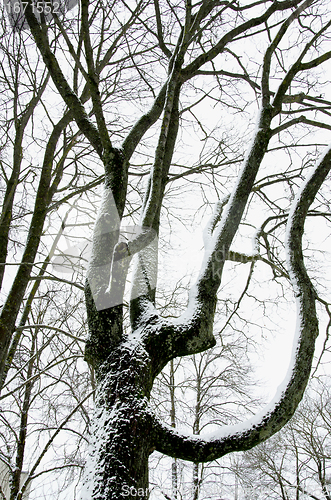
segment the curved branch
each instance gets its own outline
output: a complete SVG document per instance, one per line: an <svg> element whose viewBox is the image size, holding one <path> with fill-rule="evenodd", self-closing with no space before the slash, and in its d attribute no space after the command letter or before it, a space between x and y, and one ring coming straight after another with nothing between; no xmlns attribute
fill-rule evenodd
<svg viewBox="0 0 331 500"><path fill-rule="evenodd" d="M287 233L288 265L291 282L297 299L298 320L297 325L297 342L294 353L293 366L283 384L283 390L277 394L266 410L238 426L226 426L213 436L185 435L162 423L153 416L156 449L171 456L195 462L205 462L220 458L230 452L247 450L266 440L281 429L292 417L304 393L310 374L313 359L315 343L318 333L318 323L315 306L316 294L304 265L302 247L302 238L304 230L304 225L308 210L323 182L331 169L331 145L320 161L313 173L305 182L295 200L289 217Z"/></svg>

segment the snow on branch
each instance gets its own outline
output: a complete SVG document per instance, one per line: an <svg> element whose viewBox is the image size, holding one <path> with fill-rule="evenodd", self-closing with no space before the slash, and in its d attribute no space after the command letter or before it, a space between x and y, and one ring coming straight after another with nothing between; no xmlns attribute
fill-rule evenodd
<svg viewBox="0 0 331 500"><path fill-rule="evenodd" d="M326 151L312 174L304 183L295 199L288 219L286 244L288 256L288 264L290 277L297 301L297 315L296 336L291 363L286 377L270 404L261 412L248 420L237 425L224 427L214 434L205 436L189 434L183 434L164 424L154 417L154 424L156 439L156 450L171 456L195 462L204 462L217 459L230 452L247 450L264 441L280 430L292 417L304 393L310 374L314 353L315 343L318 333L318 322L315 305L316 295L304 265L302 249L302 239L305 221L309 208L323 182L331 169L331 145Z"/></svg>
<svg viewBox="0 0 331 500"><path fill-rule="evenodd" d="M155 361L154 371L157 375L167 362L176 357L196 354L214 346L216 342L213 333L214 316L217 302L217 292L221 282L222 272L226 258L229 254L230 246L237 231L258 171L268 146L271 135L270 125L271 121L271 110L268 106L261 111L258 121L258 126L236 185L230 197L219 204L205 232L205 255L198 281L190 291L188 305L186 309L181 316L172 320L164 320L158 313L147 297L143 297L134 304L136 310L134 314L136 321L131 324L136 328L144 324L144 332L147 350ZM245 256L247 262L253 260L249 256ZM224 204L226 208L221 215Z"/></svg>

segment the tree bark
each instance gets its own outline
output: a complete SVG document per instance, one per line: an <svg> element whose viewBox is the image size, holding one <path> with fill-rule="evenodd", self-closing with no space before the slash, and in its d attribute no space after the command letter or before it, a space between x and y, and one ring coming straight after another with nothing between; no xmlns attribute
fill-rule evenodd
<svg viewBox="0 0 331 500"><path fill-rule="evenodd" d="M98 384L95 413L92 425L92 435L90 455L86 473L85 488L82 499L89 500L108 500L148 498L148 458L153 449L153 428L148 410L148 403L152 382L150 363L150 358L138 341L135 346L127 339L115 349L97 371Z"/></svg>

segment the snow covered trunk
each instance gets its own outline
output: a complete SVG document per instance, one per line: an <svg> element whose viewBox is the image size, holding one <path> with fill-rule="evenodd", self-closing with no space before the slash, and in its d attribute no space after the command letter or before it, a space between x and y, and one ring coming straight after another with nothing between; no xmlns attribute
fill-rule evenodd
<svg viewBox="0 0 331 500"><path fill-rule="evenodd" d="M95 369L97 381L96 406L91 422L89 454L85 472L82 500L110 500L148 498L148 459L152 449L152 436L153 428L147 407L153 379L150 358L138 335L135 341L131 333L130 340L123 326L123 295L130 257L139 251L140 247L148 244L154 235L144 233L141 229L125 235L125 241L121 241L121 232L120 223L124 206L126 183L119 182L119 170L124 169L123 158L115 155L109 163L110 167L106 171L106 182L101 205L94 230L92 250L85 290L88 321L89 325L89 337L86 344L85 358Z"/></svg>
<svg viewBox="0 0 331 500"><path fill-rule="evenodd" d="M148 485L148 459L152 449L152 428L147 408L151 384L149 364L149 358L145 350L138 344L134 347L123 342L109 357L99 371L98 377L99 381L96 402L96 409L92 424L89 461L86 467L85 485L82 500L108 500L148 498L149 494Z"/></svg>

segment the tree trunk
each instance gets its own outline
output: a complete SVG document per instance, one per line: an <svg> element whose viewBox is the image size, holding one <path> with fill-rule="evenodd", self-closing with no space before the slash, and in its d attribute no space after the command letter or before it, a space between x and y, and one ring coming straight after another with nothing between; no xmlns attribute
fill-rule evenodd
<svg viewBox="0 0 331 500"><path fill-rule="evenodd" d="M152 436L153 428L147 408L151 385L149 358L145 350L138 345L134 346L128 342L124 342L117 347L98 371L98 388L96 400L96 409L91 431L91 448L90 457L86 472L86 484L82 499L87 500L108 500L149 498L148 481L148 459L152 450Z"/></svg>
<svg viewBox="0 0 331 500"><path fill-rule="evenodd" d="M171 406L170 411L170 417L171 425L174 429L176 426L176 417L175 394L175 384L174 363L172 359L170 362L170 377L169 381L170 397L170 402ZM177 500L178 496L178 474L177 459L173 457L172 462L171 471L172 487L172 500Z"/></svg>

